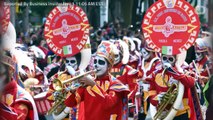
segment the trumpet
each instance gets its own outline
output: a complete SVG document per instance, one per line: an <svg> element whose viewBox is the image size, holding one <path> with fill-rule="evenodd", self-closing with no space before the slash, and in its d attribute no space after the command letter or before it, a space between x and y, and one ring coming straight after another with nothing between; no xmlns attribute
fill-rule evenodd
<svg viewBox="0 0 213 120"><path fill-rule="evenodd" d="M59 92L63 94L63 98L59 100L56 100L54 104L49 110L47 114L48 115L52 114L55 110L57 114L57 112L60 105L61 106L61 105L64 106L64 107L61 108L63 108L66 106L63 105L63 103L66 97L66 93L61 92L66 88L67 88L66 85L69 84L70 84L77 81L78 80L84 77L85 76L95 73L94 74L96 73L96 70L92 70L87 72L86 72L82 74L78 75L66 80L62 81L58 79L54 79L53 82L53 86L54 90ZM70 90L76 89L76 86L75 88L71 88ZM96 78L96 74L95 77L93 78ZM78 86L79 87L82 85Z"/></svg>
<svg viewBox="0 0 213 120"><path fill-rule="evenodd" d="M96 70L90 70L92 71L88 71L82 74L78 75L66 80L62 81L58 79L54 79L53 82L53 88L57 91L62 91L65 87L66 89L66 84L69 84L78 80L81 78L83 78L83 77L93 73L96 73Z"/></svg>

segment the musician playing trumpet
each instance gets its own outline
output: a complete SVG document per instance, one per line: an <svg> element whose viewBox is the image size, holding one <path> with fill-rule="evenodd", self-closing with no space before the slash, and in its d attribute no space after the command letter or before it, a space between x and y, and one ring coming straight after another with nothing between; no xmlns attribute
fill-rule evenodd
<svg viewBox="0 0 213 120"><path fill-rule="evenodd" d="M95 58L94 59L94 67L97 71L96 72L97 78L95 79L89 75L84 75L86 76L79 80L84 86L85 87L80 87L74 92L67 96L67 99L65 100L65 104L70 107L76 106L78 104L83 101L84 101L84 116L86 120L121 120L124 114L122 108L124 107L123 100L125 98L127 98L127 93L128 95L129 91L125 85L124 85L109 73L111 68L114 63L114 61L113 44L109 42L105 41L103 41L98 47Z"/></svg>
<svg viewBox="0 0 213 120"><path fill-rule="evenodd" d="M79 70L79 66L81 61L81 57L82 55L83 54L79 53L75 55L70 57L67 57L63 59L63 63L64 63L61 68L63 70L61 71L59 70L60 71L56 72L57 70L52 70L52 73L50 74L55 74L50 78L52 82L52 83L50 86L50 88L47 95L49 100L52 102L58 103L56 102L58 101L63 101L65 98L67 93L72 90L81 85L78 82L78 81L71 83L68 85L64 85L67 87L64 89L62 88L61 83L62 82L75 76L75 75ZM53 113L53 118L56 119L68 119L68 118L72 119L76 119L76 115L78 111L76 107L77 106L75 106L71 108L67 107L66 108L64 107L64 110L61 111L60 115L56 115L54 111L58 111L56 110L54 110ZM60 105L64 106L64 104L63 103ZM54 81L57 79L59 81Z"/></svg>

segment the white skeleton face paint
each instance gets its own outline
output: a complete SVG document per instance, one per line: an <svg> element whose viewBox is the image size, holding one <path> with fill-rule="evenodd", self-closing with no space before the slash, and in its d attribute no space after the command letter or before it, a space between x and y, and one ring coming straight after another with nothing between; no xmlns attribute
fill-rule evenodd
<svg viewBox="0 0 213 120"><path fill-rule="evenodd" d="M108 69L106 68L108 68L108 64L105 58L104 57L96 56L94 60L94 67L97 71L96 74L97 76L101 76L105 74L106 73Z"/></svg>
<svg viewBox="0 0 213 120"><path fill-rule="evenodd" d="M115 54L115 59L114 63L115 65L121 62L121 55L119 54Z"/></svg>
<svg viewBox="0 0 213 120"><path fill-rule="evenodd" d="M141 53L144 60L148 60L150 58L150 54L146 49L142 48Z"/></svg>
<svg viewBox="0 0 213 120"><path fill-rule="evenodd" d="M198 52L196 52L195 55L197 61L199 61L203 59L204 55L202 53Z"/></svg>
<svg viewBox="0 0 213 120"><path fill-rule="evenodd" d="M70 66L76 71L78 67L77 61L76 57L73 56L71 57L66 58L66 65L65 63L66 67L70 67Z"/></svg>
<svg viewBox="0 0 213 120"><path fill-rule="evenodd" d="M167 68L175 65L176 59L174 56L170 55L162 55L161 59L163 66L163 68Z"/></svg>

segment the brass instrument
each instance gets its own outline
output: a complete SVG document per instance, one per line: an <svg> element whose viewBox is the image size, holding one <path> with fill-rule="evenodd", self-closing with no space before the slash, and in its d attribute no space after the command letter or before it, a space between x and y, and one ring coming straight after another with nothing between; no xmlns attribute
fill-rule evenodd
<svg viewBox="0 0 213 120"><path fill-rule="evenodd" d="M64 97L63 99L62 99L55 101L54 105L51 107L47 113L47 115L49 115L53 113L57 115L61 113L62 111L62 109L63 111L65 107L66 107L63 103L65 99ZM61 107L62 108L58 109L59 105Z"/></svg>
<svg viewBox="0 0 213 120"><path fill-rule="evenodd" d="M166 111L164 110L168 107L166 106L173 104L177 96L178 92L177 88L177 84L172 84L168 90L167 91L165 95L163 96L162 101L158 107L158 108L156 115L155 113L154 120L160 119L162 119L166 116L161 116L163 111ZM162 118L159 117L164 117Z"/></svg>
<svg viewBox="0 0 213 120"><path fill-rule="evenodd" d="M86 72L82 74L78 75L66 80L62 81L58 79L54 79L53 82L53 86L54 90L60 92L62 94L62 98L58 100L56 100L53 106L54 107L51 107L47 114L48 115L52 114L54 112L56 114L62 112L60 111L62 108L62 110L66 107L63 103L66 97L66 92L62 92L65 88L69 88L67 86L69 83L69 85L73 82L75 82L80 79L84 77L85 76L92 74L95 74L96 70L93 70ZM78 88L79 87L81 87L79 86L77 87L71 88L68 89L70 90L70 91ZM60 110L57 110L58 107L62 107L61 108Z"/></svg>
<svg viewBox="0 0 213 120"><path fill-rule="evenodd" d="M158 107L157 111L153 117L154 120L162 120L160 119L168 120L173 119L176 113L179 108L180 104L181 103L184 91L184 88L181 82L176 83L171 85L167 85L169 84L164 80L164 77L166 70L170 70L172 72L176 72L174 71L170 68L165 68L162 73L164 85L165 83L168 88L169 86L169 88L162 98L161 102ZM165 112L167 113L163 115L163 112Z"/></svg>
<svg viewBox="0 0 213 120"><path fill-rule="evenodd" d="M86 72L83 74L81 74L77 76L75 76L69 79L62 81L58 79L53 80L53 87L56 91L60 91L64 89L66 86L66 84L69 84L75 81L76 81L81 78L85 76L96 72L96 70L92 70L87 72Z"/></svg>

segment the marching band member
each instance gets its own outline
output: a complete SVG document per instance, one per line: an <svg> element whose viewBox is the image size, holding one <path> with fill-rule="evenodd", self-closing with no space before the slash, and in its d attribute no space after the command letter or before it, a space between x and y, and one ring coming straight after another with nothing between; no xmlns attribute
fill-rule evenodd
<svg viewBox="0 0 213 120"><path fill-rule="evenodd" d="M38 54L41 54L42 58L44 58L43 52L38 48L34 46L29 48L31 49L35 49L34 51L30 50L23 45L22 44L18 44L16 43L14 47L15 48L11 50L12 57L13 55L18 65L18 74L20 79L23 83L29 78L35 78L39 81L38 84L48 84L48 81L42 70L38 67L37 60ZM35 51L36 49L37 51L37 52Z"/></svg>
<svg viewBox="0 0 213 120"><path fill-rule="evenodd" d="M191 69L194 73L195 71L195 77L199 79L198 80L201 86L204 87L205 83L209 80L208 79L212 72L212 66L213 68L211 61L209 57L212 57L208 55L212 55L210 53L210 48L207 42L207 39L203 38L198 38L195 43L194 48L195 46L195 54L196 58L190 65L190 71Z"/></svg>
<svg viewBox="0 0 213 120"><path fill-rule="evenodd" d="M209 78L213 72L213 66L211 60L210 61L211 56L209 42L208 38L207 37L205 38L198 38L195 42L194 49L195 47L195 55L196 59L191 62L193 63L190 63L189 70L191 76L195 77L196 81L197 85L196 83L197 92L199 96L200 104L203 106L201 106L203 113L206 109L206 107L204 103L205 101L203 100L205 100L202 90L203 92L204 87L208 81L209 79Z"/></svg>
<svg viewBox="0 0 213 120"><path fill-rule="evenodd" d="M142 49L141 48L142 60L141 65L139 67L139 76L142 80L140 86L141 84L143 95L143 100L142 98L143 103L142 101L143 106L140 106L143 108L140 108L142 112L139 117L140 117L140 119L144 118L145 120L145 117L148 111L149 105L149 99L148 101L149 94L148 94L149 92L150 84L145 80L147 76L148 76L152 73L157 69L159 68L156 68L160 66L160 59L157 55L155 51L147 46L147 44L146 43Z"/></svg>
<svg viewBox="0 0 213 120"><path fill-rule="evenodd" d="M103 41L98 47L96 55L94 59L94 68L98 71L96 72L97 78L95 79L89 76L87 76L79 80L85 87L81 87L76 90L76 91L71 93L65 101L65 104L70 107L76 106L78 104L82 101L84 101L84 116L86 120L110 120L108 119L115 120L121 120L123 116L123 99L126 98L129 91L125 85L124 85L115 78L109 73L114 63L114 61L113 44L109 42Z"/></svg>
<svg viewBox="0 0 213 120"><path fill-rule="evenodd" d="M13 109L8 106L4 103L3 103L2 99L2 95L4 88L6 84L6 82L8 70L6 66L4 64L0 63L0 119L4 119L6 120L11 119L15 120L17 119L17 115ZM2 59L2 56L1 57Z"/></svg>
<svg viewBox="0 0 213 120"><path fill-rule="evenodd" d="M178 109L178 110L174 119L174 120L178 120L180 119L184 120L188 120L190 116L190 109L188 104L189 100L188 98L190 97L188 93L189 93L191 87L192 88L193 87L195 82L193 77L183 74L183 71L181 67L180 66L182 65L178 65L180 59L184 58L184 54L179 55L166 55L164 54L161 56L162 66L160 69L158 69L152 73L146 79L150 84L150 88L149 92L150 96L150 103L155 106L156 106L158 111L159 111L158 107L164 100L164 102L172 98L166 98L168 97L166 92L172 84L176 84L179 82L181 82L184 86L184 94L182 100L180 109ZM165 112L167 110L162 110L165 111L159 116L164 116L168 113ZM172 108L175 109L177 108Z"/></svg>
<svg viewBox="0 0 213 120"><path fill-rule="evenodd" d="M115 55L115 60L114 65L111 70L111 74L119 80L125 85L127 85L130 90L130 94L128 95L130 99L135 97L134 96L134 95L137 90L137 84L136 80L137 78L137 74L138 72L134 69L131 66L127 65L129 57L128 46L122 41L120 40L118 40L113 43L116 45L115 51L114 49Z"/></svg>
<svg viewBox="0 0 213 120"><path fill-rule="evenodd" d="M33 120L38 120L38 116L37 109L35 105L34 101L31 95L17 84L17 79L15 79L16 69L16 64L9 51L12 49L16 40L16 33L14 28L12 24L10 22L8 28L6 32L3 36L2 39L3 43L3 47L5 54L2 58L2 64L4 64L7 69L8 69L6 81L5 82L6 84L3 90L2 97L2 103L9 107L11 107L14 111L17 116L17 119L20 120L24 120L28 119Z"/></svg>
<svg viewBox="0 0 213 120"><path fill-rule="evenodd" d="M111 70L111 74L119 80L130 89L130 94L128 95L128 99L133 101L134 103L135 93L136 93L138 88L137 81L138 71L132 68L131 66L127 65L129 58L129 52L128 47L126 43L120 40L115 40L117 41L114 41L115 46L116 46L114 51L115 53L115 60L114 65ZM128 115L127 118L125 119L128 119ZM129 100L125 101L128 102L128 101Z"/></svg>
<svg viewBox="0 0 213 120"><path fill-rule="evenodd" d="M81 57L81 55L80 53L78 54L70 57L64 58L65 65L65 69L64 71L60 71L60 69L56 70L55 73L56 74L52 73L50 74L54 74L50 79L51 82L55 79L60 79L58 80L62 81L72 78L79 69L80 62L81 60L80 61ZM69 118L69 116L68 116L70 113L70 119L72 120L76 119L77 108L73 106L71 110L69 107L66 107L62 112L60 116L58 116L53 113L53 118L56 119L59 117L60 119L64 119L65 120ZM48 95L48 100L52 101L52 102L59 98L61 97L59 96L63 94L56 92L58 91L55 91L51 83L50 90L49 88L48 92L47 97ZM75 87L77 87L80 85L75 84Z"/></svg>
<svg viewBox="0 0 213 120"><path fill-rule="evenodd" d="M80 53L76 55L71 57L68 57L64 59L65 63L65 70L63 71L59 71L51 77L51 80L58 79L61 81L62 81L72 78L79 69L80 60L78 59L82 56L81 55ZM60 115L61 116L60 119L64 119L65 120L69 118L69 116L68 116L70 113L70 118L71 120L76 119L76 114L77 110L76 107L72 107L72 109L68 107L67 107L61 112L63 113L60 113L64 115ZM56 92L58 91L55 91L53 87L50 87L49 92L53 93L51 95L53 96L49 96L48 99L50 100L52 99L53 101L57 100L60 95L61 95L63 94ZM53 112L53 118L56 119L59 117L59 116L57 117ZM63 92L67 92L69 91L65 91Z"/></svg>
<svg viewBox="0 0 213 120"><path fill-rule="evenodd" d="M33 120L38 120L37 108L36 107L33 99L31 95L17 84L15 79L11 76L13 76L13 72L15 71L14 62L10 57L6 56L3 57L4 60L2 62L7 66L9 70L7 75L6 85L3 91L2 98L3 103L4 103L8 106L12 108L18 116L17 117L18 120L24 120L28 119Z"/></svg>
<svg viewBox="0 0 213 120"><path fill-rule="evenodd" d="M63 81L71 78L80 73L80 71L87 69L88 65L89 61L90 63L91 51L91 47L89 43L89 38L86 45L85 43L84 49L83 49L77 54L73 56L64 58L63 62L66 64L62 65L62 66L66 67L61 69L66 69L61 72L61 71L54 70L55 72L55 74L53 72L50 74L54 74L50 79L52 79L49 81L53 81L54 79L58 79L61 81ZM67 107L59 114L61 115L55 115L53 112L53 118L56 119L63 119L64 117L64 120L66 119L65 117L69 114L70 114L69 117L71 120L76 120L76 119L80 120L84 119L84 115L83 117L84 111L84 103L82 102L77 106L75 106L70 109L71 108ZM52 85L52 83L48 92L48 98L49 100L60 99L61 97L61 93L57 93L57 91L55 91ZM69 88L65 91L63 91L68 93L69 89L75 89L79 87L80 85L78 81L71 83L71 88ZM53 65L53 68L55 68L55 65ZM49 74L48 76L50 76ZM80 110L82 111L79 111Z"/></svg>
<svg viewBox="0 0 213 120"><path fill-rule="evenodd" d="M0 119L2 119L6 120L11 119L15 120L17 119L17 115L14 110L11 109L13 108L11 108L4 103L3 103L2 99L2 95L4 88L6 84L6 82L8 70L6 66L0 62ZM5 19L1 17L3 16L2 13L4 14L5 11L2 11L4 12L0 13L1 18L0 23L0 58L2 61L2 53L3 49L1 48L3 48L2 43L2 38L3 32L2 21ZM0 4L0 8L3 8L3 1L1 1Z"/></svg>
<svg viewBox="0 0 213 120"><path fill-rule="evenodd" d="M125 36L124 35L123 40L129 47L129 51L130 55L128 63L128 65L135 69L137 69L138 65L140 61L140 60L139 57L140 59L138 51L134 50L136 49L136 46L133 40L133 38L127 37ZM134 39L138 39L136 38L134 38Z"/></svg>
<svg viewBox="0 0 213 120"><path fill-rule="evenodd" d="M17 115L13 109L8 106L4 103L3 103L2 99L2 95L4 88L6 84L8 70L6 66L0 62L0 119L8 120L11 119L15 120L17 119ZM2 61L2 50L3 52L2 48L3 48L1 44L0 50L1 48L0 53L0 57ZM2 34L1 32L0 35L0 41L1 41L0 43L2 43ZM2 27L0 23L0 29L1 29L0 31L3 32L1 31L2 29ZM1 1L0 4L1 6Z"/></svg>

